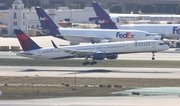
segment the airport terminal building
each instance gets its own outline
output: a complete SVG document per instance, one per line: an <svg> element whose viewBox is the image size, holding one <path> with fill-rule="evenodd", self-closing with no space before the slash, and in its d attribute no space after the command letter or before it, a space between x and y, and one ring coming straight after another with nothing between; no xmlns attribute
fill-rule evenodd
<svg viewBox="0 0 180 106"><path fill-rule="evenodd" d="M40 24L34 7L30 7L32 8L30 9L25 8L23 3L22 0L14 0L14 1L11 8L8 10L1 10L0 13L0 36L15 36L14 31L14 29L21 29L26 33L31 36L33 36L36 34L33 32L31 32L35 29L41 29ZM57 9L45 9L45 10L49 15L55 23L59 24L60 22L69 21L75 23L95 23L89 20L90 17L92 17L96 16L93 8L91 7L86 7L83 9L70 9L67 7L60 7ZM119 20L118 24L124 24L119 21L121 21L126 23L127 22L138 20L140 20L140 18L144 19L155 20L165 20L165 18L172 20L179 20L180 16L180 15L173 15L175 16L173 19L172 15L169 15L167 18L165 15L157 16L153 16L152 18L152 15L143 17L139 14L115 14L109 14L113 17L120 17L117 19L118 18L113 18L111 19L118 20ZM116 0L116 2L113 0L110 2L118 3L122 0ZM124 1L125 5L126 7L128 1ZM70 3L77 0L72 0ZM109 13L109 10L106 10L107 13ZM99 0L97 1L101 2L103 1ZM167 0L165 3L169 3ZM51 1L55 1L57 0L53 0ZM83 1L79 1L80 3ZM146 0L149 2L151 1ZM61 2L61 0L58 1ZM162 18L165 17L164 19Z"/></svg>
<svg viewBox="0 0 180 106"><path fill-rule="evenodd" d="M39 19L38 18L34 7L33 6L30 10L25 8L23 3L22 0L15 0L12 5L12 6L13 7L8 10L1 10L0 13L1 14L0 19L0 36L15 36L14 33L14 29L21 29L26 33L28 33L28 30L35 29L39 29L40 27ZM79 9L73 10L75 9L70 9L67 7L59 7L59 9L46 9L45 11L48 13L55 23L63 22L64 20L68 20L75 23L91 23L93 22L89 21L89 17L95 16L95 13L93 8L91 7L86 7L83 9ZM106 11L109 13L109 12L107 9Z"/></svg>

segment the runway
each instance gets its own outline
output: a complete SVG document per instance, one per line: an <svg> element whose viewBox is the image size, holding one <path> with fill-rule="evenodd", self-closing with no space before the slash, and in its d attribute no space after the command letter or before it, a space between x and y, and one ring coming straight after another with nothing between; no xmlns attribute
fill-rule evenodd
<svg viewBox="0 0 180 106"><path fill-rule="evenodd" d="M78 77L94 77L115 78L173 78L180 78L180 69L170 68L121 68L107 67L109 68L99 67L49 67L43 66L45 67L33 66L0 66L0 76L32 76L34 77L38 75L38 77L74 77L75 74L77 78ZM141 96L115 97L73 97L59 98L43 99L39 99L17 100L1 100L0 102L0 106L103 106L101 105L108 106L178 106L180 103L180 99L178 95L169 96L165 95L166 96Z"/></svg>
<svg viewBox="0 0 180 106"><path fill-rule="evenodd" d="M119 54L117 59L122 60L151 60L152 54L153 53L132 53L130 54ZM170 50L157 53L155 53L155 56L156 60L176 60L180 61L180 54L179 50L178 52L173 51L175 50L173 49ZM0 58L5 58L20 59L26 59L28 58L18 56L17 57L16 52L0 52ZM77 59L79 59L78 57Z"/></svg>
<svg viewBox="0 0 180 106"><path fill-rule="evenodd" d="M78 97L60 98L47 99L33 100L22 100L0 101L0 106L179 106L180 102L179 97L177 96L173 96L157 97L139 96L134 96L132 97Z"/></svg>
<svg viewBox="0 0 180 106"><path fill-rule="evenodd" d="M40 77L74 77L75 74L77 78L78 77L93 77L116 78L164 78L179 79L180 77L180 70L176 68L123 68L125 67L118 68L110 67L106 68L102 67L49 67L43 66L45 67L31 66L0 66L0 76L30 76L34 77L38 75ZM178 106L180 103L180 99L177 95L175 96L141 96L119 97L74 97L62 98L42 99L20 100L16 100L0 101L0 106L103 106L101 105L108 106ZM175 49L169 49L168 51L164 51L160 53L155 53L156 60L179 60L180 62L180 56L179 54L180 52L176 52ZM127 60L151 60L152 54L150 53L137 53L133 54L124 54L118 55L118 59ZM52 45L49 39L53 39L56 43L60 45L62 40L58 40L52 37L42 37L47 40L42 40L41 36L38 38L33 38L37 43L43 47L48 47L52 46ZM10 52L0 52L0 58L14 58L12 59L24 58L22 57L16 56L16 53ZM9 39L13 40L11 44L8 37L8 39L4 38L2 38L3 40L2 45L7 47L7 43L3 43L4 42L10 42L8 45L10 45L19 46L19 42L15 38L11 38ZM68 44L68 42L64 42L63 44Z"/></svg>
<svg viewBox="0 0 180 106"><path fill-rule="evenodd" d="M24 67L16 66L17 67L11 66L0 66L0 76L30 76L34 77L38 75L40 77L74 77L75 74L77 78L78 77L94 77L117 78L173 78L180 78L180 69L170 68L122 68L124 67L118 68L110 67L106 68L102 67L52 67L23 66ZM119 97L77 97L59 98L45 99L23 100L16 100L0 101L0 106L98 106L103 106L101 105L110 106L176 106L180 105L180 101L178 95L174 96L141 96ZM65 41L49 36L47 37L32 37L33 40L42 47L52 47L50 40L52 40L58 45L69 45L69 41ZM156 60L179 60L180 62L180 57L179 52L174 51L174 49L170 49L170 50L157 53L155 55ZM137 53L133 54L122 54L118 55L118 59L125 60L151 60L152 54L150 53ZM18 42L17 38L0 38L1 46L20 46L19 42ZM0 52L0 58L6 58L19 59L19 58L23 59L23 57L16 56L16 53L10 52Z"/></svg>
<svg viewBox="0 0 180 106"><path fill-rule="evenodd" d="M35 66L0 66L0 76L37 76L37 75L41 77L74 77L75 74L77 78L78 77L96 77L115 78L166 78L179 79L180 77L180 70L177 68L126 68L120 67L122 68L106 67L108 68L100 67L49 67L43 66L45 67Z"/></svg>

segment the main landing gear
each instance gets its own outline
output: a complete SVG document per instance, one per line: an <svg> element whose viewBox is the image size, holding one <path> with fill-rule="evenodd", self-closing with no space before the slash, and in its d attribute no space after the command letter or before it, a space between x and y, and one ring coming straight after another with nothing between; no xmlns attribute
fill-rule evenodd
<svg viewBox="0 0 180 106"><path fill-rule="evenodd" d="M93 62L88 62L88 57L86 55L85 60L85 62L83 62L83 65L90 65L88 64L93 65L98 63L93 59Z"/></svg>
<svg viewBox="0 0 180 106"><path fill-rule="evenodd" d="M156 52L152 52L152 60L155 60L155 56L154 58L155 54L154 53Z"/></svg>

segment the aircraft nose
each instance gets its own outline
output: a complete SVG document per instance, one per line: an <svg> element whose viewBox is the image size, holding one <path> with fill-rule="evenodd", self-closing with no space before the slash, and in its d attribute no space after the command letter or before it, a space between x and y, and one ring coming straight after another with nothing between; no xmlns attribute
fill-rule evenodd
<svg viewBox="0 0 180 106"><path fill-rule="evenodd" d="M16 53L17 56L20 56L20 53Z"/></svg>
<svg viewBox="0 0 180 106"><path fill-rule="evenodd" d="M165 45L166 50L170 48L168 45Z"/></svg>

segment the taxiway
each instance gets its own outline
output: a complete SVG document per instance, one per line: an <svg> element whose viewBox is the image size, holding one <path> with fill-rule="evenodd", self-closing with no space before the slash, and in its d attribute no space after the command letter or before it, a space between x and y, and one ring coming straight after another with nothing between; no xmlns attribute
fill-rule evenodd
<svg viewBox="0 0 180 106"><path fill-rule="evenodd" d="M74 77L75 74L78 77L96 77L115 78L180 78L180 70L177 68L126 68L120 67L122 68L109 67L103 68L105 67L59 67L35 66L0 66L0 76L36 76L36 75L44 77Z"/></svg>

